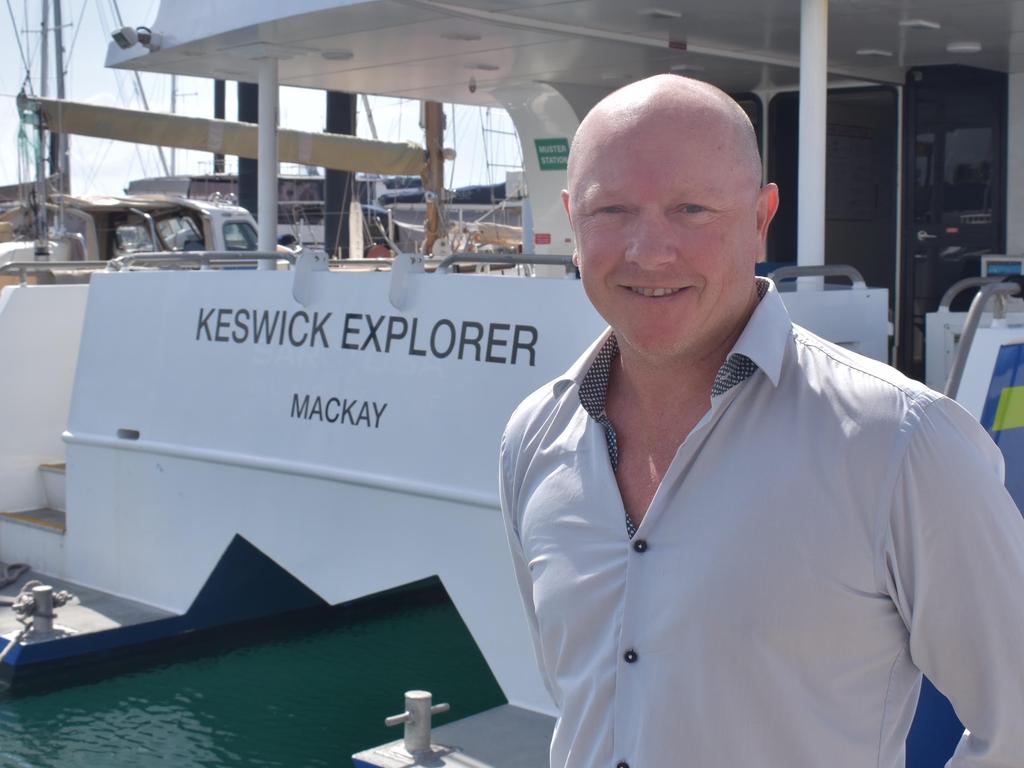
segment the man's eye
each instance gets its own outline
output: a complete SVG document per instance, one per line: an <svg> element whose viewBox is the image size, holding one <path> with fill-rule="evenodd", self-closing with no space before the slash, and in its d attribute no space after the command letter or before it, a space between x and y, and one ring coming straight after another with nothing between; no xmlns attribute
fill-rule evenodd
<svg viewBox="0 0 1024 768"><path fill-rule="evenodd" d="M677 209L678 211L685 214L698 214L707 212L707 208L698 204L682 204Z"/></svg>
<svg viewBox="0 0 1024 768"><path fill-rule="evenodd" d="M625 210L624 206L612 205L610 206L604 206L597 209L597 213L611 213L609 214L623 213Z"/></svg>

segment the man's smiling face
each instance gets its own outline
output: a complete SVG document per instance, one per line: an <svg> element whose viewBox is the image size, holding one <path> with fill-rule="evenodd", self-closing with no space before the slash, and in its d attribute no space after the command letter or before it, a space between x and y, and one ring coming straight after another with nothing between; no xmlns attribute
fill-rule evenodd
<svg viewBox="0 0 1024 768"><path fill-rule="evenodd" d="M756 304L754 264L762 255L768 225L778 203L774 184L761 188L755 150L734 113L701 93L676 89L672 94L653 92L622 104L601 105L583 123L570 166L568 191L562 196L573 227L584 288L595 307L615 330L621 346L654 362L692 360L728 352Z"/></svg>

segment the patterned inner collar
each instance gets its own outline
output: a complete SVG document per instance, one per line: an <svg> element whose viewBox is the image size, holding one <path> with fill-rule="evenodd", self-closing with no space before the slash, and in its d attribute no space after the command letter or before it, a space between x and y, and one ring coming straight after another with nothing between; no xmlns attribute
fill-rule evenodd
<svg viewBox="0 0 1024 768"><path fill-rule="evenodd" d="M587 414L604 428L612 469L618 472L619 456L616 432L606 413L607 393L612 366L619 353L619 346L615 334L611 333L601 347L580 383L579 399ZM747 356L739 353L732 353L718 371L711 392L712 397L718 397L749 378L758 370L758 366ZM759 301L764 298L770 284L767 280L757 279L756 286ZM631 539L636 532L636 528L627 513L626 520L627 533Z"/></svg>

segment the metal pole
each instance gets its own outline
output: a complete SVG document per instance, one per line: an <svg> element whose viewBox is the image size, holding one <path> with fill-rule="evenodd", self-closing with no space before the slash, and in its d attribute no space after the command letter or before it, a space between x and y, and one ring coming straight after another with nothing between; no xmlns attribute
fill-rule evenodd
<svg viewBox="0 0 1024 768"><path fill-rule="evenodd" d="M276 247L276 237L278 214L278 177L279 173L277 132L278 122L278 63L276 59L268 58L259 60L258 99L258 193L257 216L259 229L258 251L274 251ZM259 269L273 269L274 265L270 262L260 262Z"/></svg>
<svg viewBox="0 0 1024 768"><path fill-rule="evenodd" d="M47 191L46 152L46 133L41 113L37 112L37 138L38 144L37 155L36 204L36 240L34 257L36 261L48 261L50 257L47 211L48 196ZM48 26L50 13L48 0L43 0L42 6L41 39L40 53L41 57L39 92L42 99L47 97L49 42Z"/></svg>
<svg viewBox="0 0 1024 768"><path fill-rule="evenodd" d="M226 85L224 80L218 79L214 81L214 117L217 119L225 119L225 107ZM224 154L215 153L213 160L213 171L215 174L224 172Z"/></svg>
<svg viewBox="0 0 1024 768"><path fill-rule="evenodd" d="M432 252L433 245L439 239L447 236L446 232L441 232L443 223L441 214L444 193L443 176L443 139L444 121L443 104L429 101L424 103L424 125L426 134L427 154L426 202L427 218L425 224L425 232L424 253L429 256Z"/></svg>
<svg viewBox="0 0 1024 768"><path fill-rule="evenodd" d="M825 259L826 137L828 0L802 0L801 15L798 183L798 243L797 262L799 266L824 265ZM803 278L815 281L820 285L820 278Z"/></svg>
<svg viewBox="0 0 1024 768"><path fill-rule="evenodd" d="M52 135L51 146L51 163L53 167L53 171L58 177L58 187L61 192L70 193L70 185L68 156L68 134L61 133ZM53 7L56 80L56 95L59 100L64 100L65 94L62 19L62 0L56 0Z"/></svg>
<svg viewBox="0 0 1024 768"><path fill-rule="evenodd" d="M171 77L170 100L170 114L176 114L177 89L177 76L172 74ZM176 149L172 146L170 149L170 171L172 176L176 175Z"/></svg>

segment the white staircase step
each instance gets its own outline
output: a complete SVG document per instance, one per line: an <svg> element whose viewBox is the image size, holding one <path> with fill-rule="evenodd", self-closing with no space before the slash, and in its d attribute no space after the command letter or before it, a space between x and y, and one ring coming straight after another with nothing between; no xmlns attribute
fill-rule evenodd
<svg viewBox="0 0 1024 768"><path fill-rule="evenodd" d="M41 508L39 509L17 512L0 512L0 520L7 520L24 525L30 526L61 534L66 532L66 517L64 511L50 508Z"/></svg>

